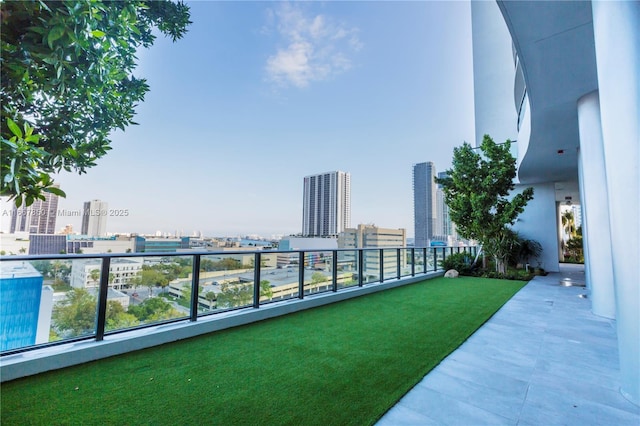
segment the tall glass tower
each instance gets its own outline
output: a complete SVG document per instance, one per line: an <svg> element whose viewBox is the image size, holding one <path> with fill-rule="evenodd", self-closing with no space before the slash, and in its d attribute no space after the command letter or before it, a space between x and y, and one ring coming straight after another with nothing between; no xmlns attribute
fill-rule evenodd
<svg viewBox="0 0 640 426"><path fill-rule="evenodd" d="M435 234L437 212L436 203L436 197L437 187L435 182L436 170L433 162L416 163L413 168L414 218L415 247L428 247Z"/></svg>

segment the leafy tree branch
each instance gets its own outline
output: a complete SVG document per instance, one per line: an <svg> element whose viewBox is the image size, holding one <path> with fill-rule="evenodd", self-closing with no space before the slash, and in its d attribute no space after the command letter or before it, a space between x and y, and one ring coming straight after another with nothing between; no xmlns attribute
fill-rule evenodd
<svg viewBox="0 0 640 426"><path fill-rule="evenodd" d="M52 175L63 170L84 173L111 149L110 133L133 124L134 108L144 97L149 88L145 80L133 75L136 65L136 50L140 47L150 48L154 41L154 28L175 41L184 35L189 24L190 10L185 4L168 0L148 1L139 0L121 1L81 0L54 1L5 1L0 3L2 65L0 78L2 83L0 195L9 196L19 206L24 201L28 206L36 199L44 199L45 191L64 196L64 192L54 186Z"/></svg>

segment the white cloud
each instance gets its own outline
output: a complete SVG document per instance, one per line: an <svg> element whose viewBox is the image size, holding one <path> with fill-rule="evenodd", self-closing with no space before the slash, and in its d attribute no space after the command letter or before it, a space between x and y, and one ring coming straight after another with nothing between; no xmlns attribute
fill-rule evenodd
<svg viewBox="0 0 640 426"><path fill-rule="evenodd" d="M349 56L363 47L358 37L358 29L336 21L330 17L321 14L313 15L305 12L302 5L298 4L282 3L279 8L268 11L269 25L274 27L280 38L280 45L275 53L268 57L265 69L269 80L283 87L292 86L300 88L308 86L311 82L324 80L346 71L352 67L352 61Z"/></svg>

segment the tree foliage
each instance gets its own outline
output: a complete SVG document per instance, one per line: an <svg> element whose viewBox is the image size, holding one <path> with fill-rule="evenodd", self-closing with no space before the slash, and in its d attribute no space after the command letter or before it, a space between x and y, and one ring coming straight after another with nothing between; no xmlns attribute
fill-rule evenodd
<svg viewBox="0 0 640 426"><path fill-rule="evenodd" d="M128 312L136 317L141 322L150 322L174 318L181 315L170 303L159 297L155 297L146 300L139 305L129 306Z"/></svg>
<svg viewBox="0 0 640 426"><path fill-rule="evenodd" d="M92 333L95 328L97 301L86 289L82 289L76 288L66 294L66 298L62 301L57 303L52 315L52 321L54 326L62 336L72 336Z"/></svg>
<svg viewBox="0 0 640 426"><path fill-rule="evenodd" d="M253 284L235 284L223 283L221 286L221 291L217 296L217 307L227 307L229 308L243 306L250 304L253 299Z"/></svg>
<svg viewBox="0 0 640 426"><path fill-rule="evenodd" d="M240 284L242 283L235 284L223 283L221 286L221 292L217 294L217 306L220 308L228 308L244 306L251 304L253 300L253 291L254 287L252 283ZM260 280L260 297L270 299L273 297L273 291L269 280Z"/></svg>
<svg viewBox="0 0 640 426"><path fill-rule="evenodd" d="M201 259L200 270L206 272L214 271L235 270L242 269L243 266L240 260L228 257L216 261L211 259Z"/></svg>
<svg viewBox="0 0 640 426"><path fill-rule="evenodd" d="M516 175L516 160L510 153L511 141L507 140L504 144L496 144L489 135L485 135L478 153L467 143L454 149L452 167L444 178L436 178L436 182L442 186L452 221L456 224L458 232L462 237L479 241L487 253L495 257L500 269L504 269L504 264L511 249L510 245L513 239L509 227L514 224L517 217L524 209L529 200L533 199L533 188L530 187L518 194L512 195L515 185L513 181Z"/></svg>
<svg viewBox="0 0 640 426"><path fill-rule="evenodd" d="M131 279L129 283L134 287L148 287L150 296L152 296L153 288L158 286L164 288L168 285L169 281L165 274L161 272L156 268L143 265L142 269Z"/></svg>
<svg viewBox="0 0 640 426"><path fill-rule="evenodd" d="M56 304L53 312L52 323L58 337L71 337L91 333L95 330L96 320L97 298L85 289L76 288L66 293L66 298ZM130 305L127 311L118 300L107 300L105 330L112 330L136 326L142 323L175 318L181 315L171 304L160 298L151 298L138 305Z"/></svg>
<svg viewBox="0 0 640 426"><path fill-rule="evenodd" d="M153 29L158 30L175 41L183 36L190 21L189 7L180 2L132 0L126 1L76 0L55 1L32 0L28 1L5 1L0 3L2 64L1 71L2 92L1 125L1 195L10 196L18 206L24 201L28 206L37 198L44 199L44 191L64 196L64 192L55 187L51 175L63 170L84 173L110 149L110 132L134 124L134 106L142 101L149 88L145 80L133 76L136 65L136 50L140 47L150 48L154 41Z"/></svg>

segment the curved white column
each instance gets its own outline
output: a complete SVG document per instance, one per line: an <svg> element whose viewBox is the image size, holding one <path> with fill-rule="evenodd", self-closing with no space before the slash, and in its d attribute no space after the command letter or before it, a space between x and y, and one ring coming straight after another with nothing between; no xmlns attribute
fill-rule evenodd
<svg viewBox="0 0 640 426"><path fill-rule="evenodd" d="M579 99L577 103L580 141L579 164L579 176L580 192L583 222L582 226L585 251L585 261L587 284L589 288L593 314L610 318L615 318L615 302L609 221L607 185L598 93L593 92Z"/></svg>
<svg viewBox="0 0 640 426"><path fill-rule="evenodd" d="M593 1L592 5L596 58L607 181L614 280L616 299L616 311L621 377L621 393L633 403L640 405L640 212L639 208L640 188L639 154L640 146L640 1Z"/></svg>

